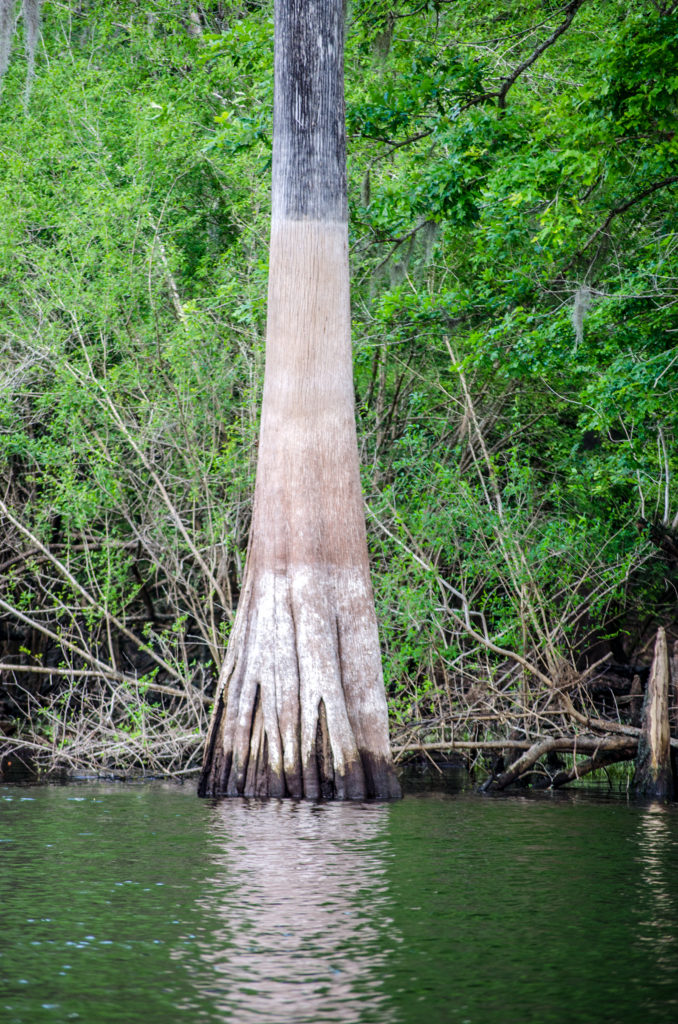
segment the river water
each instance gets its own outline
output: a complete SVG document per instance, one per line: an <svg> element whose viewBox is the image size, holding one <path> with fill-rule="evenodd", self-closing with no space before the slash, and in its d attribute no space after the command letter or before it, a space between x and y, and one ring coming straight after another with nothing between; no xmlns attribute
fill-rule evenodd
<svg viewBox="0 0 678 1024"><path fill-rule="evenodd" d="M562 796L555 798L480 797L471 793L422 793L388 805L197 800L189 786L91 784L75 786L0 787L0 1020L4 1023L163 1024L227 1021L266 1024L474 1024L678 1022L678 808Z"/></svg>

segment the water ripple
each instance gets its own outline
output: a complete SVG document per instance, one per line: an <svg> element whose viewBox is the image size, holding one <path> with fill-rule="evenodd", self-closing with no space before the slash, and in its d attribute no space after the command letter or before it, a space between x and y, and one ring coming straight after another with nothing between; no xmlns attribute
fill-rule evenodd
<svg viewBox="0 0 678 1024"><path fill-rule="evenodd" d="M219 919L219 927L198 944L203 968L196 973L217 999L224 1017L242 1022L337 1022L378 1019L386 1024L394 1019L384 997L383 980L390 948L394 943L392 918L388 912L388 887L384 857L388 808L376 805L309 805L286 802L226 801L214 805L209 823L212 837L212 879L200 905Z"/></svg>

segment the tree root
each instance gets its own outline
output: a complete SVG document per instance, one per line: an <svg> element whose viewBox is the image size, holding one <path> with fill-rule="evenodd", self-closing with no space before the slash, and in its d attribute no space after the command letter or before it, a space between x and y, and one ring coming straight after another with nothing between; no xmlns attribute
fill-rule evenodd
<svg viewBox="0 0 678 1024"><path fill-rule="evenodd" d="M367 582L351 570L299 568L259 574L242 596L213 714L199 790L200 796L244 796L355 800L399 797L399 787L392 768L378 644Z"/></svg>

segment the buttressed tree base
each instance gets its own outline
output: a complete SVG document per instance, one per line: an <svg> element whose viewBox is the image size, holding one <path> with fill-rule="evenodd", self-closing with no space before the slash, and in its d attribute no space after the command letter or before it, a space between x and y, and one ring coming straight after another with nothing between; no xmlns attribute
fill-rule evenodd
<svg viewBox="0 0 678 1024"><path fill-rule="evenodd" d="M275 0L275 82L272 198L266 362L254 507L243 587L212 714L199 790L200 796L257 796L340 799L391 798L401 795L392 763L377 628L369 570L355 424L351 352L343 79L344 0Z"/></svg>

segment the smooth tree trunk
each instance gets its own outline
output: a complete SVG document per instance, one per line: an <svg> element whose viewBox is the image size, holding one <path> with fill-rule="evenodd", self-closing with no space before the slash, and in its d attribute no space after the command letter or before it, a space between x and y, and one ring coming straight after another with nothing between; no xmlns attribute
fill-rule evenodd
<svg viewBox="0 0 678 1024"><path fill-rule="evenodd" d="M397 797L399 790L392 763L374 603L370 581L354 413L350 320L343 80L343 0L276 0L273 183L265 373L254 507L243 587L212 714L199 790L201 796L261 796L353 799Z"/></svg>

